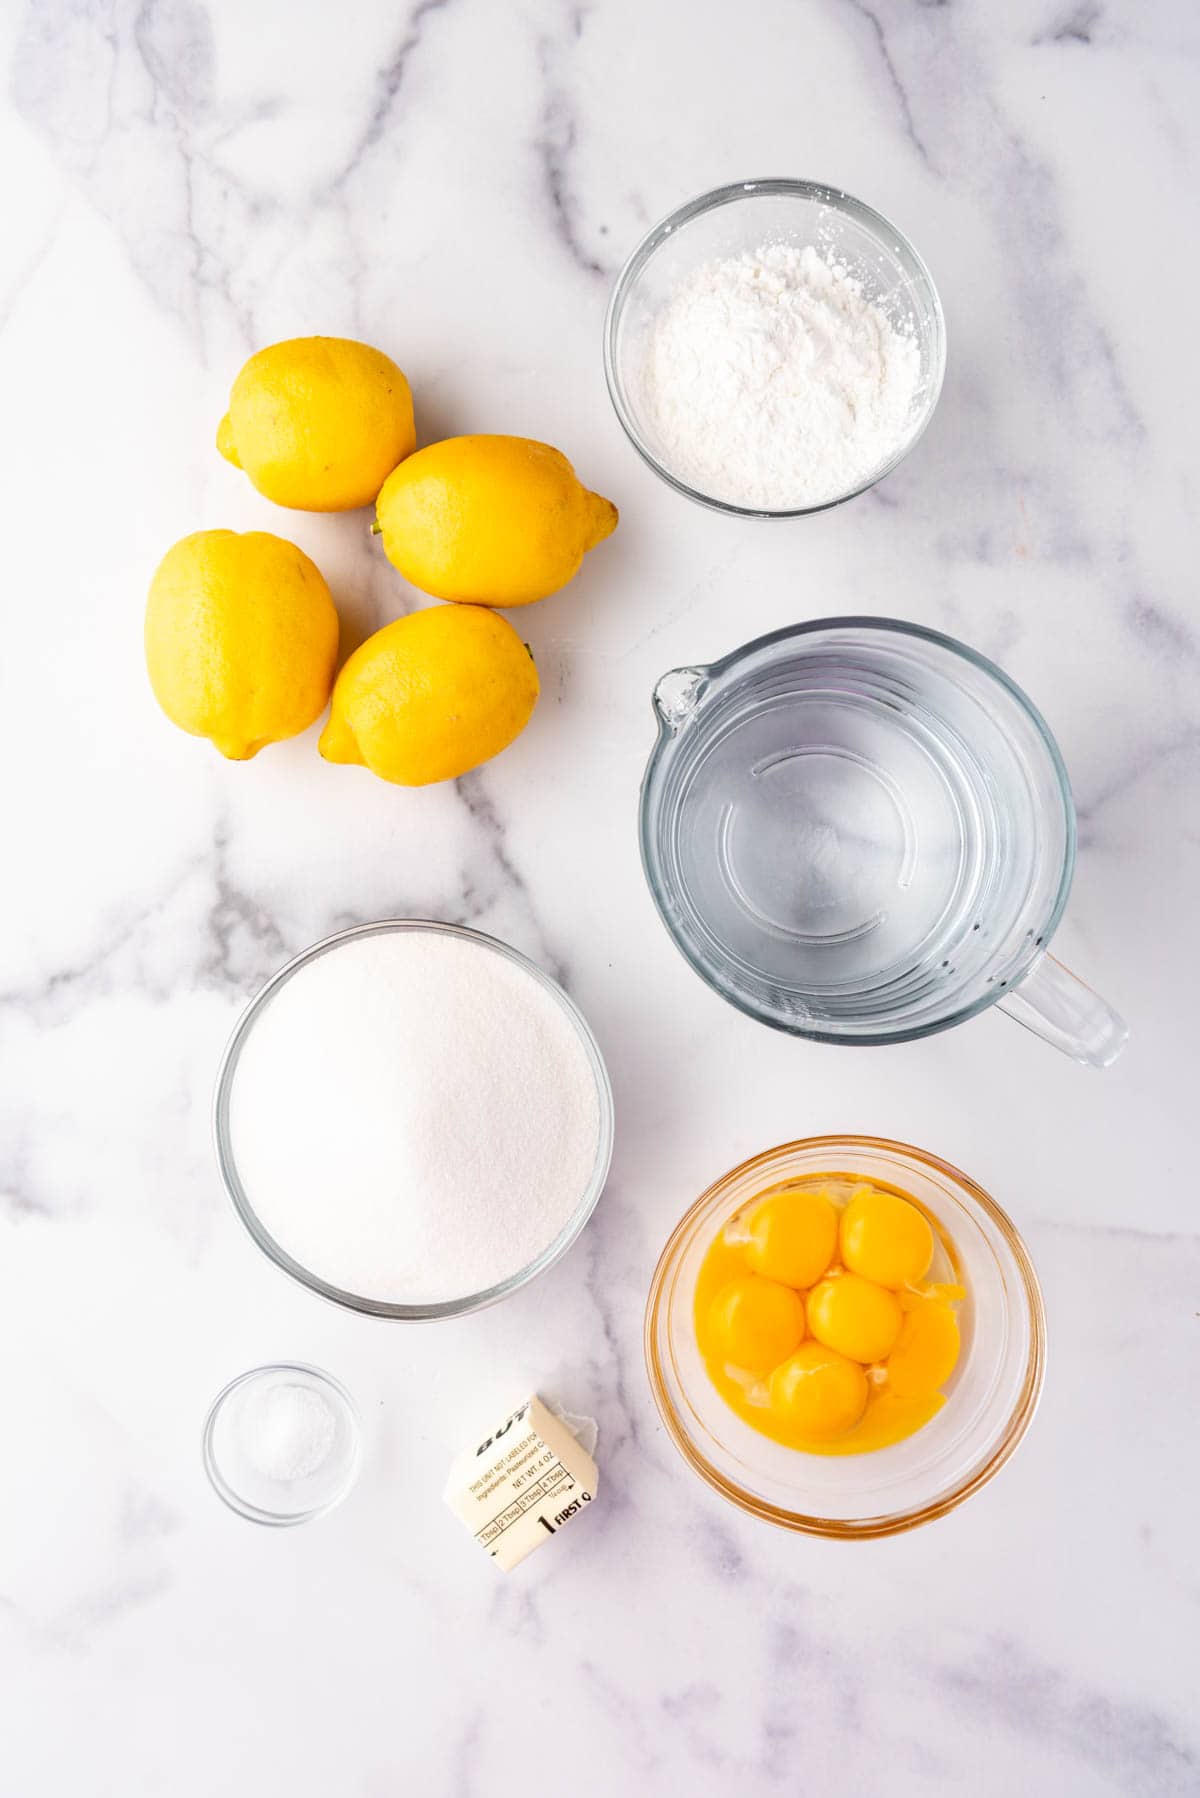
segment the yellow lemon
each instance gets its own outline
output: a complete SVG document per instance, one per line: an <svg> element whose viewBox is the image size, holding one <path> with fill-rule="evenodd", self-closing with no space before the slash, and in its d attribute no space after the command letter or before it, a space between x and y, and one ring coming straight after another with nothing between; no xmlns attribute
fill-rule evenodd
<svg viewBox="0 0 1200 1798"><path fill-rule="evenodd" d="M582 486L564 455L546 444L513 436L475 435L438 442L411 456L391 473L378 496L377 519L387 557L412 584L444 600L510 607L538 601L561 588L576 575L585 554L615 530L619 514L612 503Z"/></svg>
<svg viewBox="0 0 1200 1798"><path fill-rule="evenodd" d="M177 542L160 563L150 587L145 620L145 652L151 684L162 710L184 731L208 738L229 759L247 760L268 743L294 736L314 722L328 701L336 660L339 626L330 592L318 569L296 545L268 533L215 530L196 533Z"/></svg>
<svg viewBox="0 0 1200 1798"><path fill-rule="evenodd" d="M363 764L386 781L415 786L455 778L499 753L519 735L532 713L540 690L534 659L511 624L483 607L433 607L401 618L369 637L344 665L335 685L330 719L320 739L320 752L329 761Z"/></svg>
<svg viewBox="0 0 1200 1798"><path fill-rule="evenodd" d="M351 509L372 504L389 473L415 448L413 405L408 381L397 365L379 351L356 341L331 337L307 337L283 341L259 351L247 361L232 386L229 409L217 432L217 448L226 459L246 472L256 489L284 507L325 512Z"/></svg>

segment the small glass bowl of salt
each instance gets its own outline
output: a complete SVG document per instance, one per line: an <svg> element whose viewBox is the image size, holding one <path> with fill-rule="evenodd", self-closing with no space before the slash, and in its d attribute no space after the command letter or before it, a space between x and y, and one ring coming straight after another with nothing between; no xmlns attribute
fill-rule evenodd
<svg viewBox="0 0 1200 1798"><path fill-rule="evenodd" d="M360 1425L357 1409L347 1390L329 1374L304 1363L264 1365L241 1374L219 1393L208 1414L203 1431L203 1464L215 1492L232 1510L252 1521L272 1527L304 1523L333 1509L353 1487L360 1463Z"/></svg>

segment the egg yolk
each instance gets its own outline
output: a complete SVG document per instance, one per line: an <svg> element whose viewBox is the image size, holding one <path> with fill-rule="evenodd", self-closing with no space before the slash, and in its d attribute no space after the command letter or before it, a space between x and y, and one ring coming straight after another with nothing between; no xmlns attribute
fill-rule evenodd
<svg viewBox="0 0 1200 1798"><path fill-rule="evenodd" d="M900 1336L903 1315L895 1294L853 1273L846 1273L820 1282L808 1295L808 1328L820 1343L857 1362L869 1364L884 1360Z"/></svg>
<svg viewBox="0 0 1200 1798"><path fill-rule="evenodd" d="M852 1273L894 1290L920 1281L928 1270L934 1254L934 1236L929 1222L916 1206L895 1194L868 1188L853 1196L843 1212L840 1223L841 1260Z"/></svg>
<svg viewBox="0 0 1200 1798"><path fill-rule="evenodd" d="M798 1347L805 1335L805 1312L802 1297L789 1287L751 1273L728 1283L715 1296L710 1310L709 1325L714 1341L725 1360L737 1367L763 1373L780 1363Z"/></svg>
<svg viewBox="0 0 1200 1798"><path fill-rule="evenodd" d="M798 1434L821 1441L840 1437L860 1421L866 1408L869 1391L867 1377L859 1365L819 1342L808 1341L773 1371L769 1384L770 1409L779 1421Z"/></svg>
<svg viewBox="0 0 1200 1798"><path fill-rule="evenodd" d="M899 1336L887 1362L887 1389L902 1398L926 1397L938 1392L953 1371L960 1352L960 1334L955 1314L949 1305L938 1300L906 1296L907 1302L903 1304L903 1320Z"/></svg>
<svg viewBox="0 0 1200 1798"><path fill-rule="evenodd" d="M953 1242L907 1195L852 1176L834 1173L771 1185L744 1203L716 1231L697 1270L692 1305L696 1341L712 1386L745 1426L792 1451L826 1457L856 1456L885 1448L913 1436L954 1399L944 1388L952 1381L960 1354L958 1306L969 1299Z"/></svg>
<svg viewBox="0 0 1200 1798"><path fill-rule="evenodd" d="M829 1198L821 1191L797 1189L770 1195L757 1204L745 1222L750 1236L744 1253L748 1264L759 1274L797 1288L810 1288L826 1270L836 1254L838 1235L838 1213Z"/></svg>

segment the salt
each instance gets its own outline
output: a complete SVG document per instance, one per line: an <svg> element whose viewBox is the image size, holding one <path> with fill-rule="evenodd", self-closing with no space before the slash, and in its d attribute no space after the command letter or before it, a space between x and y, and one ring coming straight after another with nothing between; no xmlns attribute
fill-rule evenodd
<svg viewBox="0 0 1200 1798"><path fill-rule="evenodd" d="M275 1483L291 1483L311 1476L325 1464L335 1441L338 1420L322 1395L310 1387L294 1383L278 1383L255 1389L247 1397L238 1422L246 1457L257 1472Z"/></svg>
<svg viewBox="0 0 1200 1798"><path fill-rule="evenodd" d="M416 1306L472 1296L519 1273L547 1249L575 1213L592 1177L599 1148L600 1106L595 1075L577 1027L559 1002L531 973L482 941L416 928L351 937L301 966L272 996L245 1039L232 1085L229 1114L231 1146L243 1188L265 1231L300 1265L333 1286L368 1299Z"/></svg>

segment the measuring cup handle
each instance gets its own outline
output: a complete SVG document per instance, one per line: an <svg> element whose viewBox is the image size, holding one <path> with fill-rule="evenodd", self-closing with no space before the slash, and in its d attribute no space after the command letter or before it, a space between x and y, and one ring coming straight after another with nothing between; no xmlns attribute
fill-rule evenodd
<svg viewBox="0 0 1200 1798"><path fill-rule="evenodd" d="M1099 1069L1109 1066L1121 1052L1129 1033L1124 1020L1098 995L1052 955L1044 953L1023 980L999 1002L1000 1009L1040 1037L1084 1065Z"/></svg>

